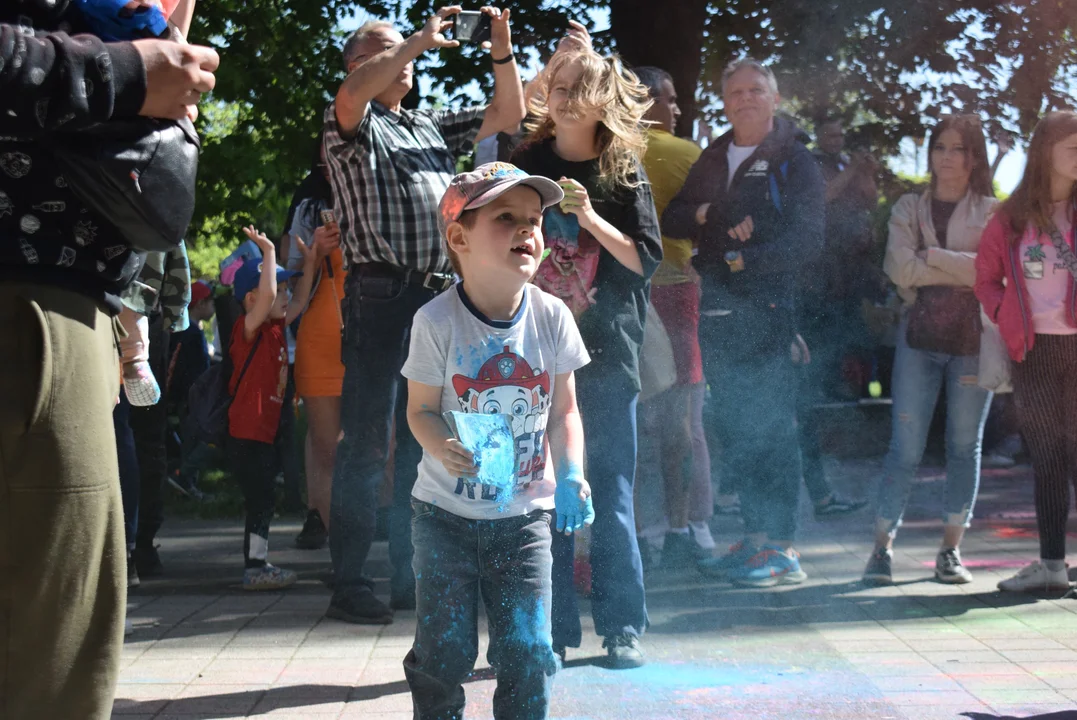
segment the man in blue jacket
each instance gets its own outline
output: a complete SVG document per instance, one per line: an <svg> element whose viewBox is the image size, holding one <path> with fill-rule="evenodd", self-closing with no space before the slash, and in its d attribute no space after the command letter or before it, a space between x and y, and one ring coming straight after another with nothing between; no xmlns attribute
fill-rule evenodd
<svg viewBox="0 0 1077 720"><path fill-rule="evenodd" d="M725 452L724 469L731 474L741 501L746 537L722 557L704 561L699 568L705 574L756 587L801 583L806 578L793 548L801 470L796 431L797 380L790 349L796 339L796 315L801 269L809 266L822 247L825 221L824 181L816 160L803 144L806 137L791 121L774 115L780 100L772 71L750 57L730 64L722 75L724 109L733 129L710 145L694 165L682 189L663 214L662 231L670 237L699 239L697 270L704 280L699 333L705 373L714 397L706 422Z"/></svg>

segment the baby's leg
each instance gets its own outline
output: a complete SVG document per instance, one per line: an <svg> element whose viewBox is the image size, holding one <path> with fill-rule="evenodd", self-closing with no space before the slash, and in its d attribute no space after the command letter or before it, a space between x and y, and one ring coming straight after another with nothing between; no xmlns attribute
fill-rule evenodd
<svg viewBox="0 0 1077 720"><path fill-rule="evenodd" d="M415 720L434 720L463 717L465 698L462 684L474 667L478 652L477 624L479 567L477 545L479 533L475 526L487 524L470 521L430 505L413 500L412 538L414 547L413 565L416 577L418 626L414 645L404 660L404 669L412 694Z"/></svg>
<svg viewBox="0 0 1077 720"><path fill-rule="evenodd" d="M542 720L547 717L553 675L559 667L551 645L552 564L550 512L537 512L529 515L494 522L495 531L484 536L480 554L484 558L481 588L490 628L490 648L488 659L498 677L493 701L494 720Z"/></svg>
<svg viewBox="0 0 1077 720"><path fill-rule="evenodd" d="M144 315L137 313L126 306L124 306L118 318L128 337L119 339L120 360L124 364L148 361L149 355L148 318Z"/></svg>

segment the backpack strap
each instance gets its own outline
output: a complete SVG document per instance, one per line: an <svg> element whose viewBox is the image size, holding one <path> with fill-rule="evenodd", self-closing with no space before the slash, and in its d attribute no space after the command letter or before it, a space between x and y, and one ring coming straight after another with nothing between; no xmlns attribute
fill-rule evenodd
<svg viewBox="0 0 1077 720"><path fill-rule="evenodd" d="M262 339L261 333L259 333L248 355L242 368L235 387L235 393L231 393L233 398L237 394L243 379L253 359L255 353Z"/></svg>
<svg viewBox="0 0 1077 720"><path fill-rule="evenodd" d="M784 186L787 179L789 162L787 159L780 165L778 170L781 176L781 185L779 185L777 174L772 172L769 176L769 181L771 198L775 208L780 215L782 212L781 190Z"/></svg>

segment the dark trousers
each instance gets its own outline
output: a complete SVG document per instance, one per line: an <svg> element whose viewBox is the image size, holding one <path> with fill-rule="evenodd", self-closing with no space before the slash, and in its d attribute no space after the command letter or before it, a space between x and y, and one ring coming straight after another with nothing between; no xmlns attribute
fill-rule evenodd
<svg viewBox="0 0 1077 720"><path fill-rule="evenodd" d="M364 276L360 266L352 271L346 286L344 334L342 352L344 367L341 423L343 436L337 450L332 488L330 549L335 577L334 597L342 598L364 587L363 570L374 538L378 489L384 480L391 439L395 425L394 493L390 519L389 555L394 568L391 589L394 598L414 594L411 539L411 493L423 451L409 430L406 417L407 385L399 374L408 353L412 320L418 309L438 293L396 278Z"/></svg>
<svg viewBox="0 0 1077 720"><path fill-rule="evenodd" d="M163 490L168 474L167 444L168 416L166 403L162 400L155 405L146 407L130 407L130 426L133 433L140 477L138 524L136 543L139 547L152 548L157 533L164 522ZM163 318L159 315L151 320L149 327L149 364L161 388L163 394L167 394L166 381L170 334L164 330Z"/></svg>
<svg viewBox="0 0 1077 720"><path fill-rule="evenodd" d="M120 486L123 505L125 539L129 550L134 547L138 524L140 477L138 461L133 432L130 425L130 416L131 406L122 390L119 395L119 402L113 411L113 421L116 438Z"/></svg>
<svg viewBox="0 0 1077 720"><path fill-rule="evenodd" d="M290 511L297 511L305 508L302 498L300 486L301 474L301 458L296 429L294 365L289 365L280 426L275 443L284 480L284 491L283 506Z"/></svg>
<svg viewBox="0 0 1077 720"><path fill-rule="evenodd" d="M551 513L542 511L495 521L469 520L422 502L413 501L414 566L417 580L417 613L419 620L414 644L403 663L412 694L415 720L462 720L466 697L462 684L472 670L478 656L478 602L482 599L488 620L490 639L488 658L498 682L493 699L493 715L496 720L546 720L552 679L557 667L550 640L551 563Z"/></svg>
<svg viewBox="0 0 1077 720"><path fill-rule="evenodd" d="M231 472L239 484L244 497L245 511L244 556L245 568L263 567L267 561L266 553L268 546L269 529L275 507L274 485L279 466L277 451L273 444L250 440L229 438L227 447Z"/></svg>
<svg viewBox="0 0 1077 720"><path fill-rule="evenodd" d="M119 366L114 322L93 300L78 293L48 286L0 282L0 356L5 364L0 372L0 556L0 717L5 720L48 719L108 720L111 716L122 646L126 595L126 570L121 502L112 415L119 386Z"/></svg>
<svg viewBox="0 0 1077 720"><path fill-rule="evenodd" d="M817 505L828 498L832 493L832 489L826 477L823 462L823 456L815 414L815 405L823 396L817 383L818 376L810 365L798 369L799 381L796 411L799 449L801 454L803 481L812 503Z"/></svg>
<svg viewBox="0 0 1077 720"><path fill-rule="evenodd" d="M1014 397L1023 434L1031 457L1035 479L1035 504L1042 560L1063 560L1066 553L1066 528L1069 512L1071 484L1077 484L1077 360L1077 335L1048 335L1036 334L1032 349L1023 361L1014 364Z"/></svg>
<svg viewBox="0 0 1077 720"><path fill-rule="evenodd" d="M636 535L633 496L637 447L637 391L623 378L623 370L612 370L594 364L577 371L577 395L584 428L587 456L586 477L590 485L596 517L591 528L592 612L597 635L605 637L626 633L641 636L648 625L642 567ZM573 585L574 537L555 532L553 543L554 568L553 637L555 646L578 647L582 639L577 596Z"/></svg>
<svg viewBox="0 0 1077 720"><path fill-rule="evenodd" d="M801 467L796 426L797 378L790 356L790 346L794 335L790 321L779 309L743 309L722 317L702 316L700 324L700 339L705 374L712 389L712 407L706 418L721 443L723 472L729 474L739 496L746 534L766 534L770 540L793 540L796 532Z"/></svg>

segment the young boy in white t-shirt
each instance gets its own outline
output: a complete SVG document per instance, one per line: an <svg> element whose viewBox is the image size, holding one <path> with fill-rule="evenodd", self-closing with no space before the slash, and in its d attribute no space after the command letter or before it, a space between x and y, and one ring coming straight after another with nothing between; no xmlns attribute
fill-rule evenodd
<svg viewBox="0 0 1077 720"><path fill-rule="evenodd" d="M489 660L498 678L493 710L496 720L547 718L552 676L559 665L551 645L552 554L550 529L555 508L557 532L573 533L594 520L589 486L583 476L583 430L576 402L573 372L590 361L570 311L562 301L528 283L543 258L542 210L563 200L563 192L553 181L529 175L508 163L491 163L455 177L440 204L440 228L453 265L462 281L423 307L414 318L409 356L401 372L408 381L408 422L424 452L413 491L413 539L418 623L415 643L404 662L417 720L463 717L463 682L472 670L478 654L477 619L480 594L485 605L490 635ZM442 415L447 411L509 415L516 456L514 477L480 477L473 454L455 437Z"/></svg>

